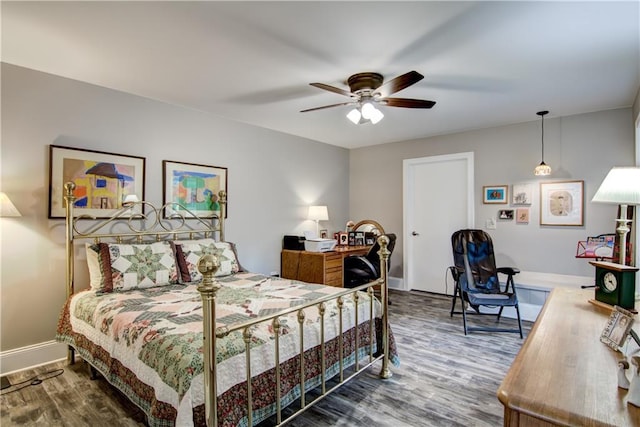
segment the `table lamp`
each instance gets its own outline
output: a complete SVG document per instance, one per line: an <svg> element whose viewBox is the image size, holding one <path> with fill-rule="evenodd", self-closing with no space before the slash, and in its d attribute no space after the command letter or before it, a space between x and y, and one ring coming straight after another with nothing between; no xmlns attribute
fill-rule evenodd
<svg viewBox="0 0 640 427"><path fill-rule="evenodd" d="M316 237L319 237L319 221L324 221L328 220L328 210L327 206L310 206L308 213L308 219L316 221Z"/></svg>
<svg viewBox="0 0 640 427"><path fill-rule="evenodd" d="M19 211L4 192L0 192L0 217L20 217L21 215Z"/></svg>
<svg viewBox="0 0 640 427"><path fill-rule="evenodd" d="M627 209L629 205L640 205L640 167L613 167L609 172L593 197L592 202L608 203L613 204L620 205L620 218L616 219L617 225L616 231L619 237L619 264L625 265L626 261L626 236L630 229L628 226Z"/></svg>

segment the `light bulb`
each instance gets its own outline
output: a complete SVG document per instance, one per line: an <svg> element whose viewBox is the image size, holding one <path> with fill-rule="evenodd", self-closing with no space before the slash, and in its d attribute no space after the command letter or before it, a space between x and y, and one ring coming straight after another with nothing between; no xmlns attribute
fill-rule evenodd
<svg viewBox="0 0 640 427"><path fill-rule="evenodd" d="M368 102L364 103L361 109L362 115L363 118L367 119L371 119L375 113L374 113L376 110L372 103Z"/></svg>
<svg viewBox="0 0 640 427"><path fill-rule="evenodd" d="M373 125L379 122L384 116L384 114L379 110L374 108L374 109L371 115L370 119Z"/></svg>
<svg viewBox="0 0 640 427"><path fill-rule="evenodd" d="M355 108L349 112L346 117L352 122L355 124L359 124L361 117L361 115L360 110L359 112L357 108Z"/></svg>

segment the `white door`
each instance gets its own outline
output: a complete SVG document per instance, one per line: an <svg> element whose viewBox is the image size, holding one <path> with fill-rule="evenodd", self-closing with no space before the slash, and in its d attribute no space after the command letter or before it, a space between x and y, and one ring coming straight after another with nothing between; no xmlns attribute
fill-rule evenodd
<svg viewBox="0 0 640 427"><path fill-rule="evenodd" d="M453 263L451 244L451 236L456 230L474 227L474 189L473 152L403 160L404 187L404 240L404 288L443 294L453 294L453 283L446 269Z"/></svg>

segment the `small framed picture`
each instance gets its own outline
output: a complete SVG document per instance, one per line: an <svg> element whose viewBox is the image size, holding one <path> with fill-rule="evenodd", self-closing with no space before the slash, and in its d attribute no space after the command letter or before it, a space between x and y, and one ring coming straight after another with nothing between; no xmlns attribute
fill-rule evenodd
<svg viewBox="0 0 640 427"><path fill-rule="evenodd" d="M512 205L531 205L533 197L533 187L534 187L532 183L523 183L519 184L514 184L512 187Z"/></svg>
<svg viewBox="0 0 640 427"><path fill-rule="evenodd" d="M355 243L354 241L355 246L363 246L365 243L365 233L360 231L356 231L358 232L355 232Z"/></svg>
<svg viewBox="0 0 640 427"><path fill-rule="evenodd" d="M342 246L347 246L349 242L348 241L348 233L346 232L339 232L338 235L338 244Z"/></svg>
<svg viewBox="0 0 640 427"><path fill-rule="evenodd" d="M328 237L328 230L326 229L321 229L320 232L320 238L327 239Z"/></svg>
<svg viewBox="0 0 640 427"><path fill-rule="evenodd" d="M483 204L506 204L508 195L508 185L502 185L500 186L483 186Z"/></svg>
<svg viewBox="0 0 640 427"><path fill-rule="evenodd" d="M374 245L376 241L376 237L375 233L371 232L365 232L365 245Z"/></svg>
<svg viewBox="0 0 640 427"><path fill-rule="evenodd" d="M516 223L522 224L526 224L529 223L529 209L527 208L520 208L516 209Z"/></svg>
<svg viewBox="0 0 640 427"><path fill-rule="evenodd" d="M513 220L514 216L514 210L510 209L506 209L504 210L499 210L498 213L498 219L503 220Z"/></svg>
<svg viewBox="0 0 640 427"><path fill-rule="evenodd" d="M599 341L604 343L616 351L620 351L628 338L634 319L633 314L629 311L615 305Z"/></svg>

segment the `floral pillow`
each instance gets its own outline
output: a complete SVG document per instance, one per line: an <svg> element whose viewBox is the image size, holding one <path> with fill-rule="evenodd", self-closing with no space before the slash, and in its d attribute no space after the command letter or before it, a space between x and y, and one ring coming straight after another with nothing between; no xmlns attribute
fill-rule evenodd
<svg viewBox="0 0 640 427"><path fill-rule="evenodd" d="M169 242L157 242L148 244L109 244L105 243L87 244L86 248L90 279L90 285L92 289L105 292L122 291L134 289L174 284L178 283L178 272L173 250Z"/></svg>
<svg viewBox="0 0 640 427"><path fill-rule="evenodd" d="M179 267L181 283L197 282L202 280L202 275L197 268L197 263L201 256L207 254L211 254L216 256L220 262L220 267L214 276L218 277L225 276L240 272L240 267L234 245L229 242L217 242L213 239L207 238L208 239L176 241L173 242L177 263Z"/></svg>

